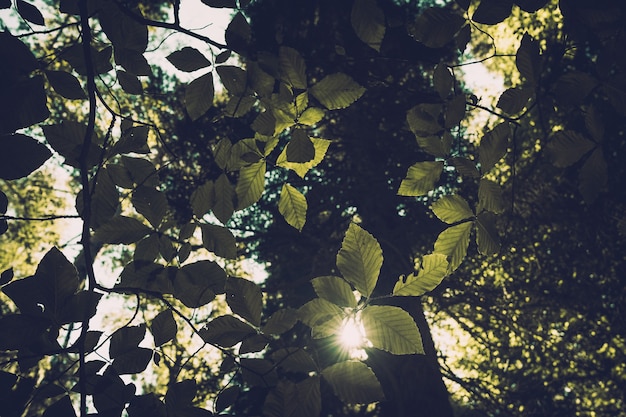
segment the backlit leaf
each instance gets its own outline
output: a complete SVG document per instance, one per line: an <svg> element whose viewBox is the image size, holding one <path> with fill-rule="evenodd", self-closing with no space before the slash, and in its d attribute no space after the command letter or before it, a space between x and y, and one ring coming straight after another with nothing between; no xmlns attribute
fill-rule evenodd
<svg viewBox="0 0 626 417"><path fill-rule="evenodd" d="M451 224L473 217L474 214L466 200L459 195L455 194L453 195L445 195L432 204L432 211L439 219L446 223Z"/></svg>
<svg viewBox="0 0 626 417"><path fill-rule="evenodd" d="M225 173L222 173L215 182L214 192L215 190L215 203L212 209L214 215L225 225L231 217L234 211L235 188L233 187Z"/></svg>
<svg viewBox="0 0 626 417"><path fill-rule="evenodd" d="M62 71L46 71L45 73L49 83L58 94L68 99L83 99L87 97L78 79L68 72Z"/></svg>
<svg viewBox="0 0 626 417"><path fill-rule="evenodd" d="M230 386L219 392L215 401L215 411L219 412L223 411L230 406L234 404L238 397L241 389L237 386Z"/></svg>
<svg viewBox="0 0 626 417"><path fill-rule="evenodd" d="M443 128L439 122L439 116L442 110L441 104L422 103L413 107L409 110L407 112L406 118L410 128L413 133L418 136L427 136L439 133Z"/></svg>
<svg viewBox="0 0 626 417"><path fill-rule="evenodd" d="M296 323L298 319L297 311L288 307L283 309L278 310L271 315L262 329L262 332L266 334L274 334L276 335L281 334L291 329Z"/></svg>
<svg viewBox="0 0 626 417"><path fill-rule="evenodd" d="M226 30L225 35L226 44L236 52L240 52L245 51L251 39L251 27L241 12L238 12L233 18Z"/></svg>
<svg viewBox="0 0 626 417"><path fill-rule="evenodd" d="M315 149L315 157L310 161L303 163L289 162L287 156L287 151L285 147L277 159L276 164L277 165L284 168L290 169L303 179L309 170L318 165L323 159L330 145L331 141L329 140L318 138L311 138L311 140Z"/></svg>
<svg viewBox="0 0 626 417"><path fill-rule="evenodd" d="M132 374L137 374L142 372L146 369L152 358L153 351L151 349L137 347L116 357L113 361L112 366L119 375Z"/></svg>
<svg viewBox="0 0 626 417"><path fill-rule="evenodd" d="M294 187L286 183L284 183L282 188L278 205L279 211L287 223L298 230L301 231L306 221L307 203L305 196Z"/></svg>
<svg viewBox="0 0 626 417"><path fill-rule="evenodd" d="M379 51L386 31L385 20L385 16L381 8L376 4L376 0L356 0L353 5L351 12L351 25L358 37L365 43L375 50Z"/></svg>
<svg viewBox="0 0 626 417"><path fill-rule="evenodd" d="M496 126L490 131L485 134L481 140L479 148L479 159L481 166L481 171L483 174L489 172L502 157L507 153L508 141L510 134L510 128L508 122L503 122Z"/></svg>
<svg viewBox="0 0 626 417"><path fill-rule="evenodd" d="M38 168L52 156L50 150L43 144L28 136L19 133L10 135L1 135L0 138L0 168L0 179L9 180L13 180L25 177L29 175Z"/></svg>
<svg viewBox="0 0 626 417"><path fill-rule="evenodd" d="M225 347L231 347L240 342L245 338L256 333L253 327L230 315L224 315L216 318L205 325L199 332L200 337L207 343Z"/></svg>
<svg viewBox="0 0 626 417"><path fill-rule="evenodd" d="M466 255L469 242L470 233L472 228L473 221L466 221L466 222L450 227L440 233L434 245L434 252L446 255L449 260L449 270L451 271L456 270Z"/></svg>
<svg viewBox="0 0 626 417"><path fill-rule="evenodd" d="M336 395L343 401L350 404L365 404L383 400L384 396L381 385L373 371L368 366L361 362L357 361L344 361L325 368L322 372L322 376L331 386Z"/></svg>
<svg viewBox="0 0 626 417"><path fill-rule="evenodd" d="M205 114L213 105L214 91L213 77L212 73L207 73L190 82L185 89L185 107L191 119L196 120Z"/></svg>
<svg viewBox="0 0 626 417"><path fill-rule="evenodd" d="M514 88L509 88L502 93L498 100L497 107L499 108L509 115L513 115L522 111L526 106L532 94L532 90L529 88L523 88L518 87Z"/></svg>
<svg viewBox="0 0 626 417"><path fill-rule="evenodd" d="M204 216L213 207L215 200L215 196L214 185L213 181L207 181L194 190L190 198L190 203L195 216L200 217Z"/></svg>
<svg viewBox="0 0 626 417"><path fill-rule="evenodd" d="M465 115L466 107L466 96L464 93L460 93L448 100L445 107L444 116L444 127L448 129L452 128L458 125L463 119Z"/></svg>
<svg viewBox="0 0 626 417"><path fill-rule="evenodd" d="M143 88L141 82L136 75L127 72L122 70L118 70L117 73L118 81L123 90L127 93L131 94L138 95L143 93Z"/></svg>
<svg viewBox="0 0 626 417"><path fill-rule="evenodd" d="M403 196L418 196L426 194L435 188L435 183L438 181L444 166L442 161L426 161L424 162L419 162L411 166L408 171L406 176L401 183L397 194Z"/></svg>
<svg viewBox="0 0 626 417"><path fill-rule="evenodd" d="M461 157L454 157L450 159L450 161L460 175L471 178L479 178L480 174L474 162L467 158Z"/></svg>
<svg viewBox="0 0 626 417"><path fill-rule="evenodd" d="M151 229L136 219L134 218L123 216L115 216L110 220L95 231L94 236L94 240L105 243L118 244L128 244L137 242L152 231Z"/></svg>
<svg viewBox="0 0 626 417"><path fill-rule="evenodd" d="M335 335L341 326L344 315L343 309L330 302L320 298L316 298L299 307L298 316L300 320L312 329L312 338L323 338Z"/></svg>
<svg viewBox="0 0 626 417"><path fill-rule="evenodd" d="M210 66L211 62L198 50L192 47L187 46L177 51L173 52L165 58L178 69L187 72L191 72Z"/></svg>
<svg viewBox="0 0 626 417"><path fill-rule="evenodd" d="M355 223L351 223L342 242L342 246L337 255L337 265L344 278L356 288L364 297L369 297L372 293L376 285L383 261L383 256L381 247L374 237Z"/></svg>
<svg viewBox="0 0 626 417"><path fill-rule="evenodd" d="M258 285L251 281L242 278L230 277L226 282L225 290L226 294L226 300L233 313L237 314L251 323L256 326L260 326L262 307L263 304L261 291Z"/></svg>
<svg viewBox="0 0 626 417"><path fill-rule="evenodd" d="M361 313L361 318L365 331L365 335L375 348L387 351L393 354L423 354L424 352L420 333L415 322L409 313L399 307L391 306L366 306Z"/></svg>
<svg viewBox="0 0 626 417"><path fill-rule="evenodd" d="M281 46L279 53L279 64L281 76L281 79L296 89L306 89L307 85L306 72L305 74L306 66L304 60L298 51L292 48L284 46Z"/></svg>
<svg viewBox="0 0 626 417"><path fill-rule="evenodd" d="M303 125L312 126L316 124L324 118L325 112L323 109L316 107L310 107L305 109L299 117L297 121Z"/></svg>
<svg viewBox="0 0 626 417"><path fill-rule="evenodd" d="M239 172L239 176L236 188L237 202L237 209L239 210L250 206L258 201L261 197L263 193L265 184L266 162L263 160L241 168Z"/></svg>
<svg viewBox="0 0 626 417"><path fill-rule="evenodd" d="M360 98L366 90L362 87L349 76L342 73L336 73L327 76L311 87L309 91L317 100L330 110L346 108Z"/></svg>
<svg viewBox="0 0 626 417"><path fill-rule="evenodd" d="M400 278L393 288L393 295L398 296L420 296L432 290L438 286L446 275L448 268L448 263L446 255L438 253L434 253L423 256L420 268L417 275L411 274L405 279Z"/></svg>
<svg viewBox="0 0 626 417"><path fill-rule="evenodd" d="M465 23L465 19L461 16L439 7L432 7L424 10L424 11L409 28L409 33L419 41L430 48L438 48L442 47L452 40L454 36Z"/></svg>
<svg viewBox="0 0 626 417"><path fill-rule="evenodd" d="M208 224L202 224L201 227L203 246L208 250L218 256L230 259L235 259L237 251L235 238L232 233L228 228L216 225Z"/></svg>
<svg viewBox="0 0 626 417"><path fill-rule="evenodd" d="M302 348L292 347L282 348L272 352L271 357L278 367L289 372L306 373L317 370L317 366L312 356Z"/></svg>
<svg viewBox="0 0 626 417"><path fill-rule="evenodd" d="M235 96L240 96L245 93L247 85L247 76L245 70L237 66L225 65L220 65L216 69L222 83L229 93Z"/></svg>
<svg viewBox="0 0 626 417"><path fill-rule="evenodd" d="M353 293L350 285L342 278L335 276L323 276L312 279L311 281L316 293L319 297L329 301L341 307L356 307L357 301Z"/></svg>
<svg viewBox="0 0 626 417"><path fill-rule="evenodd" d="M454 77L447 66L441 63L439 63L435 68L433 75L433 82L435 89L441 98L444 99L450 94L454 85Z"/></svg>
<svg viewBox="0 0 626 417"><path fill-rule="evenodd" d="M500 241L495 221L496 217L493 213L487 212L483 212L477 216L476 225L476 240L479 252L484 255L489 255L497 253L500 248Z"/></svg>
<svg viewBox="0 0 626 417"><path fill-rule="evenodd" d="M171 310L168 309L161 312L151 321L151 331L153 335L155 346L160 346L169 341L174 339L178 329Z"/></svg>
<svg viewBox="0 0 626 417"><path fill-rule="evenodd" d="M135 210L146 218L153 227L158 227L166 214L168 209L168 203L167 198L164 193L153 188L140 186L135 189L132 198L132 203Z"/></svg>
<svg viewBox="0 0 626 417"><path fill-rule="evenodd" d="M43 413L42 417L54 417L59 416L72 417L76 417L76 413L73 406L71 401L69 395L64 395L63 397L46 408L45 412Z"/></svg>
<svg viewBox="0 0 626 417"><path fill-rule="evenodd" d="M566 130L557 132L547 146L548 152L552 159L554 165L558 167L567 167L577 162L584 155L596 146L596 144L578 132Z"/></svg>
<svg viewBox="0 0 626 417"><path fill-rule="evenodd" d="M505 209L504 202L502 195L502 189L499 184L487 179L483 178L479 182L478 197L478 202L476 210L479 214L482 210L486 210L496 214L502 213Z"/></svg>
<svg viewBox="0 0 626 417"><path fill-rule="evenodd" d="M306 163L314 159L315 155L315 147L311 139L304 130L297 128L292 131L291 138L286 148L287 161L294 163Z"/></svg>
<svg viewBox="0 0 626 417"><path fill-rule="evenodd" d="M226 274L222 268L216 263L211 261L203 260L185 265L176 272L174 283L174 296L189 308L197 308L207 304L214 299L216 295L224 292L224 287L226 280Z"/></svg>
<svg viewBox="0 0 626 417"><path fill-rule="evenodd" d="M554 85L554 91L560 102L570 105L576 105L582 103L584 100L599 83L599 82L595 77L588 73L580 71L572 71L561 76Z"/></svg>
<svg viewBox="0 0 626 417"><path fill-rule="evenodd" d="M138 347L145 335L146 329L146 325L143 323L137 326L125 326L120 328L113 333L110 340L109 351L109 356L114 359L115 358Z"/></svg>
<svg viewBox="0 0 626 417"><path fill-rule="evenodd" d="M236 0L201 0L202 2L203 3L210 7L217 8L231 8L233 9L237 7L236 2Z"/></svg>
<svg viewBox="0 0 626 417"><path fill-rule="evenodd" d="M522 77L524 77L530 84L536 84L539 80L541 61L539 46L538 41L534 40L531 36L525 33L522 38L520 45L516 53L516 66Z"/></svg>

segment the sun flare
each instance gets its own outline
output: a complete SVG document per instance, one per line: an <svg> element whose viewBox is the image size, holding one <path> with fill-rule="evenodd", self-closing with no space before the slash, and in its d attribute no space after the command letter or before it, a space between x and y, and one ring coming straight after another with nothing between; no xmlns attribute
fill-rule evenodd
<svg viewBox="0 0 626 417"><path fill-rule="evenodd" d="M362 328L362 324L357 321L357 319L351 317L345 319L342 325L340 332L340 342L343 347L347 349L351 349L356 348L363 346L364 338L364 333Z"/></svg>

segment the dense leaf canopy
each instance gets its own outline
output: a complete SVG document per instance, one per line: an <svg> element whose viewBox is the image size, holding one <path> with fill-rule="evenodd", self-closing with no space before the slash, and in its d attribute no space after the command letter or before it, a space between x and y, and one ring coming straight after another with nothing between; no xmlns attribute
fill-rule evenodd
<svg viewBox="0 0 626 417"><path fill-rule="evenodd" d="M208 416L212 415L287 416L626 416L626 329L620 313L625 302L626 195L623 191L626 118L625 6L622 1L474 0L403 2L388 0L312 1L264 0L182 0L159 2L105 0L0 0L0 392L2 416Z"/></svg>

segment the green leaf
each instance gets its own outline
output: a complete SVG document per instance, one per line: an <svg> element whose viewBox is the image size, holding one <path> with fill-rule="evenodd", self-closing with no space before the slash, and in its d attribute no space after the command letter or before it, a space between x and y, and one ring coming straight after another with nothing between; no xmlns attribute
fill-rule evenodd
<svg viewBox="0 0 626 417"><path fill-rule="evenodd" d="M220 65L216 69L222 83L229 93L235 96L240 96L245 93L247 85L247 76L245 70L236 66L226 65Z"/></svg>
<svg viewBox="0 0 626 417"><path fill-rule="evenodd" d="M43 413L42 417L54 417L58 416L71 417L76 417L76 413L71 401L69 395L65 395L60 399L46 408L45 412Z"/></svg>
<svg viewBox="0 0 626 417"><path fill-rule="evenodd" d="M237 314L251 323L256 326L260 326L262 308L263 302L260 288L253 282L242 278L230 277L226 282L225 290L226 294L226 300L233 313Z"/></svg>
<svg viewBox="0 0 626 417"><path fill-rule="evenodd" d="M213 77L212 73L207 73L190 82L185 89L185 107L191 119L196 120L205 114L213 105L214 91Z"/></svg>
<svg viewBox="0 0 626 417"><path fill-rule="evenodd" d="M442 110L442 104L421 103L413 107L409 110L407 112L406 118L410 128L413 133L418 136L427 136L439 133L443 128L439 122L439 117Z"/></svg>
<svg viewBox="0 0 626 417"><path fill-rule="evenodd" d="M331 302L341 307L351 307L353 308L357 306L357 301L352 291L352 287L343 279L341 277L333 276L323 276L312 279L311 282L317 295L322 298Z"/></svg>
<svg viewBox="0 0 626 417"><path fill-rule="evenodd" d="M173 316L172 311L168 309L161 312L151 321L151 331L153 335L155 346L160 346L175 338L178 328Z"/></svg>
<svg viewBox="0 0 626 417"><path fill-rule="evenodd" d="M447 144L443 142L442 138L433 135L424 137L422 136L417 136L416 139L418 144L423 151L438 158L442 158L448 155L450 148Z"/></svg>
<svg viewBox="0 0 626 417"><path fill-rule="evenodd" d="M262 331L263 333L268 334L278 335L283 333L291 329L296 323L298 319L297 311L291 308L287 307L276 311L269 317L265 325L263 326Z"/></svg>
<svg viewBox="0 0 626 417"><path fill-rule="evenodd" d="M433 78L433 82L435 89L441 98L444 99L451 93L454 85L454 77L447 66L446 64L440 63L434 68Z"/></svg>
<svg viewBox="0 0 626 417"><path fill-rule="evenodd" d="M123 6L128 7L127 11L133 14L136 18L131 17L127 12L123 11L116 3L110 2L100 2L97 15L101 26L106 35L116 49L127 49L139 52L144 52L148 44L148 28L146 24L140 22L143 16L140 10L135 6Z"/></svg>
<svg viewBox="0 0 626 417"><path fill-rule="evenodd" d="M200 337L207 343L224 347L231 347L240 342L245 338L256 333L253 327L230 315L225 315L216 318L205 325L199 332Z"/></svg>
<svg viewBox="0 0 626 417"><path fill-rule="evenodd" d="M213 181L209 180L194 190L190 198L190 202L194 215L200 218L204 216L213 206L215 202L215 196L214 185Z"/></svg>
<svg viewBox="0 0 626 417"><path fill-rule="evenodd" d="M47 252L37 267L36 274L30 277L14 281L4 286L2 290L15 304L23 314L59 319L63 311L64 306L77 290L79 286L79 278L76 270L60 250L54 247Z"/></svg>
<svg viewBox="0 0 626 417"><path fill-rule="evenodd" d="M287 150L285 147L277 159L276 165L285 168L290 169L303 179L309 170L318 165L323 159L330 145L331 141L329 140L317 138L311 138L311 140L315 149L315 157L310 161L302 163L289 162L287 156Z"/></svg>
<svg viewBox="0 0 626 417"><path fill-rule="evenodd" d="M164 193L153 188L140 186L133 192L132 201L133 206L137 212L145 217L154 228L158 227L168 211L168 203L167 198Z"/></svg>
<svg viewBox="0 0 626 417"><path fill-rule="evenodd" d="M204 260L185 265L177 271L174 283L174 296L189 308L197 308L207 304L214 299L216 295L224 292L224 287L226 280L226 273L217 263L210 261Z"/></svg>
<svg viewBox="0 0 626 417"><path fill-rule="evenodd" d="M257 202L261 197L264 190L265 183L266 163L264 159L248 166L241 168L239 172L239 176L236 188L236 194L238 199L237 210L239 210L250 206Z"/></svg>
<svg viewBox="0 0 626 417"><path fill-rule="evenodd" d="M201 227L203 246L208 250L218 256L230 259L235 259L237 252L235 238L232 233L228 228L216 225L208 224L202 224Z"/></svg>
<svg viewBox="0 0 626 417"><path fill-rule="evenodd" d="M307 89L306 66L304 60L297 50L285 46L281 46L279 52L279 66L282 80L294 88L299 89Z"/></svg>
<svg viewBox="0 0 626 417"><path fill-rule="evenodd" d="M341 109L349 106L361 97L366 89L362 87L349 76L342 73L336 73L327 76L310 88L310 93L322 104L329 110Z"/></svg>
<svg viewBox="0 0 626 417"><path fill-rule="evenodd" d="M307 203L305 196L294 187L286 183L282 187L280 198L278 204L278 208L280 213L285 219L288 224L300 231L302 230L306 221Z"/></svg>
<svg viewBox="0 0 626 417"><path fill-rule="evenodd" d="M298 316L300 320L312 329L312 338L323 338L335 335L341 326L344 315L343 309L330 302L320 298L316 298L299 307Z"/></svg>
<svg viewBox="0 0 626 417"><path fill-rule="evenodd" d="M315 155L315 147L311 139L304 130L298 129L297 128L292 131L291 138L286 148L287 161L293 163L306 163L314 159Z"/></svg>
<svg viewBox="0 0 626 417"><path fill-rule="evenodd" d="M480 174L477 168L475 163L471 160L467 158L461 157L454 157L450 159L450 161L460 175L471 178L479 178Z"/></svg>
<svg viewBox="0 0 626 417"><path fill-rule="evenodd" d="M465 115L466 107L466 95L463 93L458 94L447 101L445 108L444 117L444 126L446 129L450 129L458 125L463 119Z"/></svg>
<svg viewBox="0 0 626 417"><path fill-rule="evenodd" d="M155 187L159 186L158 175L155 167L149 160L141 158L134 158L126 156L121 157L124 166L128 171L134 183L138 185L143 185L151 187Z"/></svg>
<svg viewBox="0 0 626 417"><path fill-rule="evenodd" d="M78 79L68 72L62 71L45 71L46 77L54 90L60 95L68 99L84 99L87 97Z"/></svg>
<svg viewBox="0 0 626 417"><path fill-rule="evenodd" d="M288 347L286 348L282 348L272 352L271 357L276 366L288 372L301 373L307 373L317 370L317 366L312 356L302 348L294 347Z"/></svg>
<svg viewBox="0 0 626 417"><path fill-rule="evenodd" d="M337 265L344 278L356 288L363 296L368 297L371 295L376 285L383 261L383 256L381 247L374 237L355 223L351 223L342 242L342 246L337 255Z"/></svg>
<svg viewBox="0 0 626 417"><path fill-rule="evenodd" d="M265 388L276 385L278 381L278 377L274 365L268 360L257 358L240 358L241 372L244 381L248 386Z"/></svg>
<svg viewBox="0 0 626 417"><path fill-rule="evenodd" d="M438 200L432 204L432 211L440 220L446 223L451 224L473 217L474 214L466 200L459 195L449 195L443 196Z"/></svg>
<svg viewBox="0 0 626 417"><path fill-rule="evenodd" d="M116 357L113 361L112 366L119 375L130 374L137 374L142 372L146 369L152 358L153 351L151 349L137 347Z"/></svg>
<svg viewBox="0 0 626 417"><path fill-rule="evenodd" d="M54 125L48 125L42 126L46 139L52 148L65 158L65 163L77 168L80 167L80 158L87 130L87 126L81 123L70 121L63 121L62 123ZM94 166L100 163L102 153L102 149L97 144L99 140L94 132L91 139L92 144L86 159L86 164L90 167Z"/></svg>
<svg viewBox="0 0 626 417"><path fill-rule="evenodd" d="M323 119L325 112L323 109L316 107L309 107L302 112L302 114L298 117L297 122L307 126L313 126Z"/></svg>
<svg viewBox="0 0 626 417"><path fill-rule="evenodd" d="M212 64L201 52L194 48L186 46L177 51L173 52L166 57L167 60L179 70L187 72L192 72L202 68L206 68Z"/></svg>
<svg viewBox="0 0 626 417"><path fill-rule="evenodd" d="M472 20L477 23L490 25L494 25L501 22L507 18L508 18L511 13L513 4L513 0L482 0L472 16Z"/></svg>
<svg viewBox="0 0 626 417"><path fill-rule="evenodd" d="M20 16L29 22L37 25L44 26L45 24L44 18L42 14L36 7L29 3L23 0L16 0L17 10Z"/></svg>
<svg viewBox="0 0 626 417"><path fill-rule="evenodd" d="M481 166L481 172L484 174L490 171L501 158L507 153L508 141L510 134L510 128L508 122L503 122L496 126L492 130L485 134L481 140L479 148L479 159Z"/></svg>
<svg viewBox="0 0 626 417"><path fill-rule="evenodd" d="M513 115L522 111L526 106L533 92L533 90L529 88L523 88L518 87L514 88L509 88L502 93L498 100L497 107L499 108L509 115Z"/></svg>
<svg viewBox="0 0 626 417"><path fill-rule="evenodd" d="M311 417L319 417L321 410L321 404L320 381L319 376L313 376L305 379L296 384L290 381L281 380L276 387L271 390L267 396L263 408L263 415L267 417L282 417L286 416Z"/></svg>
<svg viewBox="0 0 626 417"><path fill-rule="evenodd" d="M91 207L91 213L90 224L92 228L97 229L113 218L118 211L120 201L118 191L111 177L109 167L100 170L95 188L95 192L92 194ZM81 190L77 195L76 206L77 211L82 217L83 213L83 194Z"/></svg>
<svg viewBox="0 0 626 417"><path fill-rule="evenodd" d="M122 70L117 70L118 81L123 90L127 93L135 95L143 94L143 88L141 82L136 75L127 72Z"/></svg>
<svg viewBox="0 0 626 417"><path fill-rule="evenodd" d="M214 192L215 190L215 203L212 209L214 215L224 224L230 219L234 211L234 205L233 201L235 197L235 190L226 174L222 173L215 182Z"/></svg>
<svg viewBox="0 0 626 417"><path fill-rule="evenodd" d="M137 242L147 235L151 233L151 229L136 219L124 216L116 216L100 227L95 232L93 237L95 241L99 241L104 243L119 244L128 244Z"/></svg>
<svg viewBox="0 0 626 417"><path fill-rule="evenodd" d="M431 291L440 284L447 273L448 267L448 263L446 255L438 253L435 253L423 256L420 269L417 276L410 274L404 281L401 277L395 285L393 291L393 296L420 296Z"/></svg>
<svg viewBox="0 0 626 417"><path fill-rule="evenodd" d="M496 217L493 213L487 212L483 212L477 216L476 225L476 239L479 252L484 255L489 255L497 253L500 248L500 241L496 224Z"/></svg>
<svg viewBox="0 0 626 417"><path fill-rule="evenodd" d="M502 189L499 184L487 179L482 178L479 183L478 196L478 202L476 210L479 213L486 210L496 214L502 213L505 209L504 201L502 195Z"/></svg>
<svg viewBox="0 0 626 417"><path fill-rule="evenodd" d="M268 337L262 334L254 334L244 339L239 349L239 356L248 353L255 353L263 351L267 347L270 340Z"/></svg>
<svg viewBox="0 0 626 417"><path fill-rule="evenodd" d="M376 5L376 0L355 0L351 12L351 25L357 35L362 41L375 50L379 52L386 31L384 11Z"/></svg>
<svg viewBox="0 0 626 417"><path fill-rule="evenodd" d="M122 124L122 134L120 138L108 152L111 155L133 153L150 154L150 149L147 143L149 131L150 131L149 127L140 125L138 126L132 126L132 120L125 119ZM123 126L128 121L128 127Z"/></svg>
<svg viewBox="0 0 626 417"><path fill-rule="evenodd" d="M372 343L373 347L379 349L387 351L393 354L423 354L424 352L420 333L415 322L409 313L399 307L391 306L366 306L361 313L361 318L365 331L366 338Z"/></svg>
<svg viewBox="0 0 626 417"><path fill-rule="evenodd" d="M435 184L438 180L443 170L444 165L442 161L427 161L416 163L410 167L405 178L402 180L397 194L403 196L418 196L426 194L435 188Z"/></svg>
<svg viewBox="0 0 626 417"><path fill-rule="evenodd" d="M110 340L109 351L109 355L113 360L125 353L130 352L137 348L145 336L146 329L146 325L143 323L137 326L125 326L120 328L113 333Z"/></svg>
<svg viewBox="0 0 626 417"><path fill-rule="evenodd" d="M575 163L579 160L587 153L597 145L578 132L566 130L557 132L547 146L548 152L552 159L554 165L558 167L567 167Z"/></svg>
<svg viewBox="0 0 626 417"><path fill-rule="evenodd" d="M463 223L450 227L440 233L434 245L434 252L446 255L449 260L449 271L456 270L466 255L469 242L469 238L473 223L471 220Z"/></svg>
<svg viewBox="0 0 626 417"><path fill-rule="evenodd" d="M539 42L535 40L527 33L525 33L522 38L520 45L516 53L516 66L522 77L523 77L531 84L537 84L539 80L541 68L541 59L539 47Z"/></svg>
<svg viewBox="0 0 626 417"><path fill-rule="evenodd" d="M606 190L608 179L608 167L601 148L596 148L583 165L579 173L579 190L587 204L593 203L600 193Z"/></svg>
<svg viewBox="0 0 626 417"><path fill-rule="evenodd" d="M424 12L415 20L414 24L409 26L408 30L410 34L429 48L440 48L444 46L454 38L454 36L465 23L465 19L461 16L439 7L432 7L424 10Z"/></svg>
<svg viewBox="0 0 626 417"><path fill-rule="evenodd" d="M128 71L128 72L138 76L152 76L152 69L144 56L141 52L130 49L127 49L116 47L114 53L114 58L116 63Z"/></svg>
<svg viewBox="0 0 626 417"><path fill-rule="evenodd" d="M28 176L50 158L52 154L47 147L34 139L28 136L19 133L10 135L0 135L0 147L3 151L0 154L0 179L7 180L14 180Z"/></svg>
<svg viewBox="0 0 626 417"><path fill-rule="evenodd" d="M372 370L368 366L361 362L355 361L344 361L325 368L322 372L322 376L331 386L336 395L343 401L350 404L365 404L383 400L384 396L380 383Z"/></svg>

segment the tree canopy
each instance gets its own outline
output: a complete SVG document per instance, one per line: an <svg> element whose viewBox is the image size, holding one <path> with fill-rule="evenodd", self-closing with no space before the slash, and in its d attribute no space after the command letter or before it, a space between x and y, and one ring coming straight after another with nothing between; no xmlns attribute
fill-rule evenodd
<svg viewBox="0 0 626 417"><path fill-rule="evenodd" d="M208 416L212 415L281 416L624 416L626 407L626 332L620 313L625 301L626 195L623 190L626 116L625 5L621 1L475 0L402 2L390 0L311 1L265 0L173 0L160 2L104 0L0 0L0 281L0 416ZM191 15L202 16L202 28L191 27Z"/></svg>

